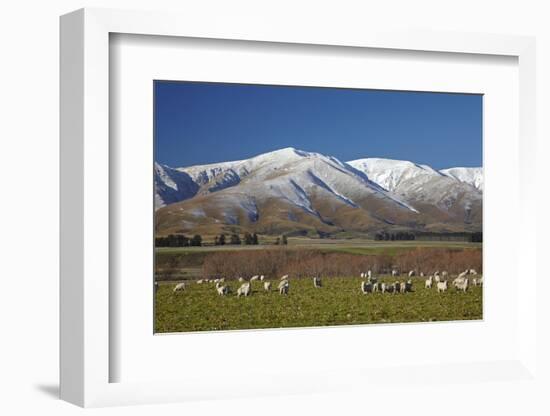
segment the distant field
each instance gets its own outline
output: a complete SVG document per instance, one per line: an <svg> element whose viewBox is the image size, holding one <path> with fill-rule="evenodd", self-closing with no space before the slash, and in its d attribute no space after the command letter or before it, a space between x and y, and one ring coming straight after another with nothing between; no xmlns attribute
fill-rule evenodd
<svg viewBox="0 0 550 416"><path fill-rule="evenodd" d="M313 239L292 237L288 239L289 244L285 246L278 246L271 244L249 245L235 245L167 248L156 248L157 278L162 280L166 279L173 280L201 278L202 274L201 268L206 256L213 253L243 251L243 252L270 249L283 248L289 250L298 250L302 249L315 250L324 253L338 252L359 255L387 255L392 256L412 250L419 247L436 248L447 248L452 250L475 249L481 249L481 243L475 243L444 241L377 241L361 239ZM177 269L169 278L163 277L163 271L169 269Z"/></svg>
<svg viewBox="0 0 550 416"><path fill-rule="evenodd" d="M185 291L173 294L174 283L163 283L159 286L155 302L155 332L182 332L266 328L302 327L337 325L460 320L482 320L482 288L472 286L465 294L450 287L448 292L439 294L435 289L424 289L423 279L415 279L414 292L403 294L373 294L363 295L360 290L361 279L357 277L335 277L323 279L323 287L319 289L314 288L311 279L291 279L289 296L282 296L274 288L268 293L263 291L262 282L253 282L253 294L249 297L236 297L235 292L240 283L234 281L229 284L234 292L227 296L218 296L213 283L200 284L189 282ZM381 281L392 282L396 279L386 276ZM278 281L272 281L276 287Z"/></svg>

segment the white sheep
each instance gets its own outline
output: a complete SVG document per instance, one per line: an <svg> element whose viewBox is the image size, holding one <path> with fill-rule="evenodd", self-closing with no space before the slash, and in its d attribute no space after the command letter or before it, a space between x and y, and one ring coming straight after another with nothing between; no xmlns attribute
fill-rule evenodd
<svg viewBox="0 0 550 416"><path fill-rule="evenodd" d="M360 275L361 278L365 278L365 273L361 272Z"/></svg>
<svg viewBox="0 0 550 416"><path fill-rule="evenodd" d="M448 272L446 271L442 271L441 275L443 279L443 280L447 280L448 274Z"/></svg>
<svg viewBox="0 0 550 416"><path fill-rule="evenodd" d="M281 280L278 286L279 293L282 295L288 295L289 289L289 284L288 280Z"/></svg>
<svg viewBox="0 0 550 416"><path fill-rule="evenodd" d="M243 277L239 277L238 280L240 282L245 282L245 279Z"/></svg>
<svg viewBox="0 0 550 416"><path fill-rule="evenodd" d="M284 275L280 278L281 281L286 280L290 277L289 276L288 274Z"/></svg>
<svg viewBox="0 0 550 416"><path fill-rule="evenodd" d="M185 290L185 284L186 283L183 282L179 283L174 287L173 292L174 293Z"/></svg>
<svg viewBox="0 0 550 416"><path fill-rule="evenodd" d="M469 272L470 275L476 275L478 274L476 270L474 269L470 269Z"/></svg>
<svg viewBox="0 0 550 416"><path fill-rule="evenodd" d="M414 270L410 270L408 274L408 276L409 278L415 276L415 272Z"/></svg>
<svg viewBox="0 0 550 416"><path fill-rule="evenodd" d="M397 270L395 269L394 268L391 272L392 277L394 276L398 276L399 274Z"/></svg>
<svg viewBox="0 0 550 416"><path fill-rule="evenodd" d="M438 293L444 292L447 290L448 286L447 281L441 281L437 282L437 289Z"/></svg>
<svg viewBox="0 0 550 416"><path fill-rule="evenodd" d="M251 286L250 282L245 282L247 283L243 283L238 289L237 292L237 297L240 297L241 295L245 296L249 296L251 293Z"/></svg>
<svg viewBox="0 0 550 416"><path fill-rule="evenodd" d="M482 286L483 282L483 278L481 277L479 278L473 278L473 285L476 286Z"/></svg>
<svg viewBox="0 0 550 416"><path fill-rule="evenodd" d="M373 285L372 284L368 282L362 281L361 284L361 290L363 294L372 293L373 289Z"/></svg>
<svg viewBox="0 0 550 416"><path fill-rule="evenodd" d="M266 276L262 275L260 277L260 281L264 281L265 277Z"/></svg>
<svg viewBox="0 0 550 416"><path fill-rule="evenodd" d="M469 282L470 281L466 278L464 278L460 280L454 285L457 290L462 290L460 291L466 292L468 288Z"/></svg>
<svg viewBox="0 0 550 416"><path fill-rule="evenodd" d="M412 280L410 279L406 282L405 283L405 292L412 292L413 284Z"/></svg>
<svg viewBox="0 0 550 416"><path fill-rule="evenodd" d="M368 281L374 284L377 283L377 279L376 277L372 277L368 279Z"/></svg>
<svg viewBox="0 0 550 416"><path fill-rule="evenodd" d="M255 281L259 279L259 275L255 275L251 277L250 279L251 283L253 281Z"/></svg>
<svg viewBox="0 0 550 416"><path fill-rule="evenodd" d="M372 277L372 271L370 270L367 271L367 275L366 277L370 280Z"/></svg>
<svg viewBox="0 0 550 416"><path fill-rule="evenodd" d="M158 282L156 280L154 283L154 293L156 294L158 290L159 286Z"/></svg>
<svg viewBox="0 0 550 416"><path fill-rule="evenodd" d="M267 281L265 282L264 283L264 290L266 291L270 291L271 287L271 282Z"/></svg>
<svg viewBox="0 0 550 416"><path fill-rule="evenodd" d="M389 284L385 286L385 292L390 293L394 293L396 288L394 284Z"/></svg>
<svg viewBox="0 0 550 416"><path fill-rule="evenodd" d="M196 281L197 284L201 284L206 280L202 279L200 279Z"/></svg>
<svg viewBox="0 0 550 416"><path fill-rule="evenodd" d="M380 291L381 293L385 293L386 289L386 285L383 281L380 285Z"/></svg>
<svg viewBox="0 0 550 416"><path fill-rule="evenodd" d="M313 283L315 288L321 288L322 285L320 277L316 276L318 277L313 277Z"/></svg>
<svg viewBox="0 0 550 416"><path fill-rule="evenodd" d="M433 277L431 274L428 279L425 280L425 288L427 289L431 289L433 284Z"/></svg>
<svg viewBox="0 0 550 416"><path fill-rule="evenodd" d="M229 289L228 286L224 285L222 285L218 282L216 282L216 288L218 295L223 296L228 294L229 293Z"/></svg>
<svg viewBox="0 0 550 416"><path fill-rule="evenodd" d="M373 282L371 281L373 286L372 291L374 293L379 291L379 283L375 282Z"/></svg>
<svg viewBox="0 0 550 416"><path fill-rule="evenodd" d="M458 275L458 279L465 277L469 272L470 271L466 270L462 272Z"/></svg>

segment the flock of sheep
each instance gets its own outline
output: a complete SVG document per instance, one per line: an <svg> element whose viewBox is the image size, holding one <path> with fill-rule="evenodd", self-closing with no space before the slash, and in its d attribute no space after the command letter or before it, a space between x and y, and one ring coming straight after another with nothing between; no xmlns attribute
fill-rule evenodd
<svg viewBox="0 0 550 416"><path fill-rule="evenodd" d="M413 284L412 277L416 276L416 272L412 270L408 272L408 281L402 281L397 280L393 283L378 282L378 279L372 275L372 270L359 274L362 279L360 289L363 294L376 293L405 293L413 291ZM459 291L467 292L470 282L469 276L477 276L472 278L472 284L475 286L483 286L483 277L479 277L475 269L467 269L459 274L451 283ZM263 282L263 289L268 292L271 291L272 282L266 280L265 275L256 275L247 280L239 276L238 281L242 284L237 288L236 296L250 296L252 292L252 281L258 281ZM445 292L449 286L449 274L445 271L441 272L437 271L425 280L425 289L432 289L434 282L438 293ZM209 279L208 278L196 280L196 284L210 283L214 283L216 291L221 297L231 293L231 289L225 282L224 278ZM290 286L289 279L289 275L284 275L279 280L277 288L281 295L288 295ZM173 293L184 291L187 283L183 282L175 285L173 289ZM313 284L315 288L322 288L321 278L318 275L313 278ZM395 268L391 273L392 277L401 275ZM158 288L158 284L155 281L155 292ZM420 272L420 277L424 277L424 273Z"/></svg>

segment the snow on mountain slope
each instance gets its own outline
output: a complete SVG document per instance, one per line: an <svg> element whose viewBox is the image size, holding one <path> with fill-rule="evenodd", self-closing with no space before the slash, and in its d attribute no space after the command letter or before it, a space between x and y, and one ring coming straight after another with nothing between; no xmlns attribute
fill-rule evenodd
<svg viewBox="0 0 550 416"><path fill-rule="evenodd" d="M457 167L455 168L444 169L440 171L442 174L473 186L478 190L483 191L484 184L483 177L483 168L479 167Z"/></svg>
<svg viewBox="0 0 550 416"><path fill-rule="evenodd" d="M397 190L402 183L412 179L416 179L424 181L442 175L438 172L427 165L420 165L407 161L377 158L365 158L347 162L351 166L365 173L369 179L375 182L388 191L393 192Z"/></svg>
<svg viewBox="0 0 550 416"><path fill-rule="evenodd" d="M155 173L155 208L157 209L163 206L191 198L197 193L199 187L188 174L178 171L167 166L155 163L154 169Z"/></svg>
<svg viewBox="0 0 550 416"><path fill-rule="evenodd" d="M157 189L156 207L169 206L163 208L159 227L172 230L193 230L198 228L208 233L214 228L222 231L224 225L254 227L262 232L298 227L302 230L313 228L322 232L348 229L363 230L396 225L411 227L418 222L423 227L431 223L456 225L478 224L481 214L482 188L476 189L466 181L476 181L463 172L450 169L440 173L426 165L421 165L406 161L372 158L361 159L345 163L331 156L289 148L285 148L243 160L186 167L174 169L157 164L155 168Z"/></svg>

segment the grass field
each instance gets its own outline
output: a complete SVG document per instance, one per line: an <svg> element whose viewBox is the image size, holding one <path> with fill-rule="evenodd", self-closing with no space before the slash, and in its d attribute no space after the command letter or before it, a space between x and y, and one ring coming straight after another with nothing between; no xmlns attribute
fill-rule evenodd
<svg viewBox="0 0 550 416"><path fill-rule="evenodd" d="M361 279L357 277L335 277L323 279L323 288L314 289L312 279L291 279L289 296L281 296L276 289L278 281L271 281L276 288L264 293L262 282L253 282L253 292L251 296L238 298L235 294L240 282L230 282L233 293L227 296L218 296L213 283L197 284L191 281L184 292L172 293L174 284L168 283L161 284L156 294L155 309L155 332L182 332L266 328L305 327L334 325L440 321L451 320L482 320L482 287L470 287L466 293L458 292L453 288L441 294L435 289L424 289L423 279L414 279L413 292L402 294L384 294L378 293L363 295L360 290ZM386 277L378 281L394 282L396 278Z"/></svg>

